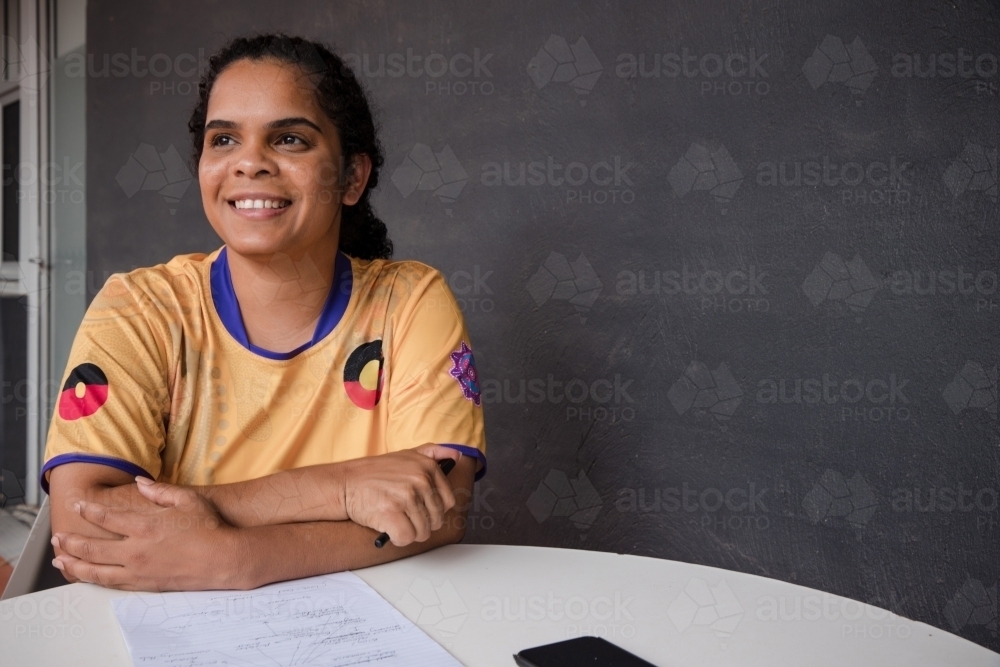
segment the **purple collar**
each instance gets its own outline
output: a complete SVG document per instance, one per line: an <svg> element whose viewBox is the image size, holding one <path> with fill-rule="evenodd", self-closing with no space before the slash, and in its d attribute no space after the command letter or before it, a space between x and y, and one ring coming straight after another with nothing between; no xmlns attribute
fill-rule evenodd
<svg viewBox="0 0 1000 667"><path fill-rule="evenodd" d="M276 360L287 360L310 348L331 333L343 316L349 303L353 285L353 273L350 259L338 250L336 257L333 283L311 340L290 352L274 352L259 347L249 342L236 295L233 288L225 245L211 266L210 280L213 303L220 318L229 334L244 347L257 355Z"/></svg>

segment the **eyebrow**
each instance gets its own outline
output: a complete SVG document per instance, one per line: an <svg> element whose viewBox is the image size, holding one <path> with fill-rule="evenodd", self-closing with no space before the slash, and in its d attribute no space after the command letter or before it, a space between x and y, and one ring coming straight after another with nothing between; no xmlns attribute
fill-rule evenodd
<svg viewBox="0 0 1000 667"><path fill-rule="evenodd" d="M309 127L322 134L322 129L313 122L304 117L290 117L269 122L264 126L268 129L282 129L302 125ZM205 127L206 130L219 129L237 129L238 125L235 121L216 119L208 122Z"/></svg>

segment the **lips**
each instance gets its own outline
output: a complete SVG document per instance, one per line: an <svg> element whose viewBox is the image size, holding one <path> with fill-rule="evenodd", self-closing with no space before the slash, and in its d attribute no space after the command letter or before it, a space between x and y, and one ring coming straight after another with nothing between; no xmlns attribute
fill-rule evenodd
<svg viewBox="0 0 1000 667"><path fill-rule="evenodd" d="M58 411L61 418L70 421L89 416L97 412L107 401L109 390L108 381L106 375L97 365L90 363L85 363L77 366L72 370L63 387L58 401Z"/></svg>

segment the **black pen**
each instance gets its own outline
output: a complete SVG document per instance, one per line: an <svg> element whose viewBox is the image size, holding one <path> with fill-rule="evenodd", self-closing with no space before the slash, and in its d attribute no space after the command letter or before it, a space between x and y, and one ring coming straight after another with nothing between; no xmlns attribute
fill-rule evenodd
<svg viewBox="0 0 1000 667"><path fill-rule="evenodd" d="M438 461L438 465L443 473L446 477L456 464L454 459L446 458ZM391 540L387 533L383 532L376 539L374 543L377 548L382 548Z"/></svg>

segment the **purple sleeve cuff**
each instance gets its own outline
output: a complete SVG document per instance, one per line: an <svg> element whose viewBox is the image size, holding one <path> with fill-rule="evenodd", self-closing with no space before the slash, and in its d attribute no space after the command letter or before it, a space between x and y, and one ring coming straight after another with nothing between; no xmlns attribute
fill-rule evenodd
<svg viewBox="0 0 1000 667"><path fill-rule="evenodd" d="M474 481L478 481L486 474L487 466L487 461L484 453L476 448L464 445L440 443L441 445L458 451L464 455L473 457L479 462L480 466L475 475Z"/></svg>
<svg viewBox="0 0 1000 667"><path fill-rule="evenodd" d="M48 471L60 465L75 462L102 464L121 470L134 476L143 476L153 479L155 478L138 465L124 460L111 457L90 454L76 453L57 455L44 464L40 474L40 484L43 491L47 494L49 493L49 485L45 475Z"/></svg>

